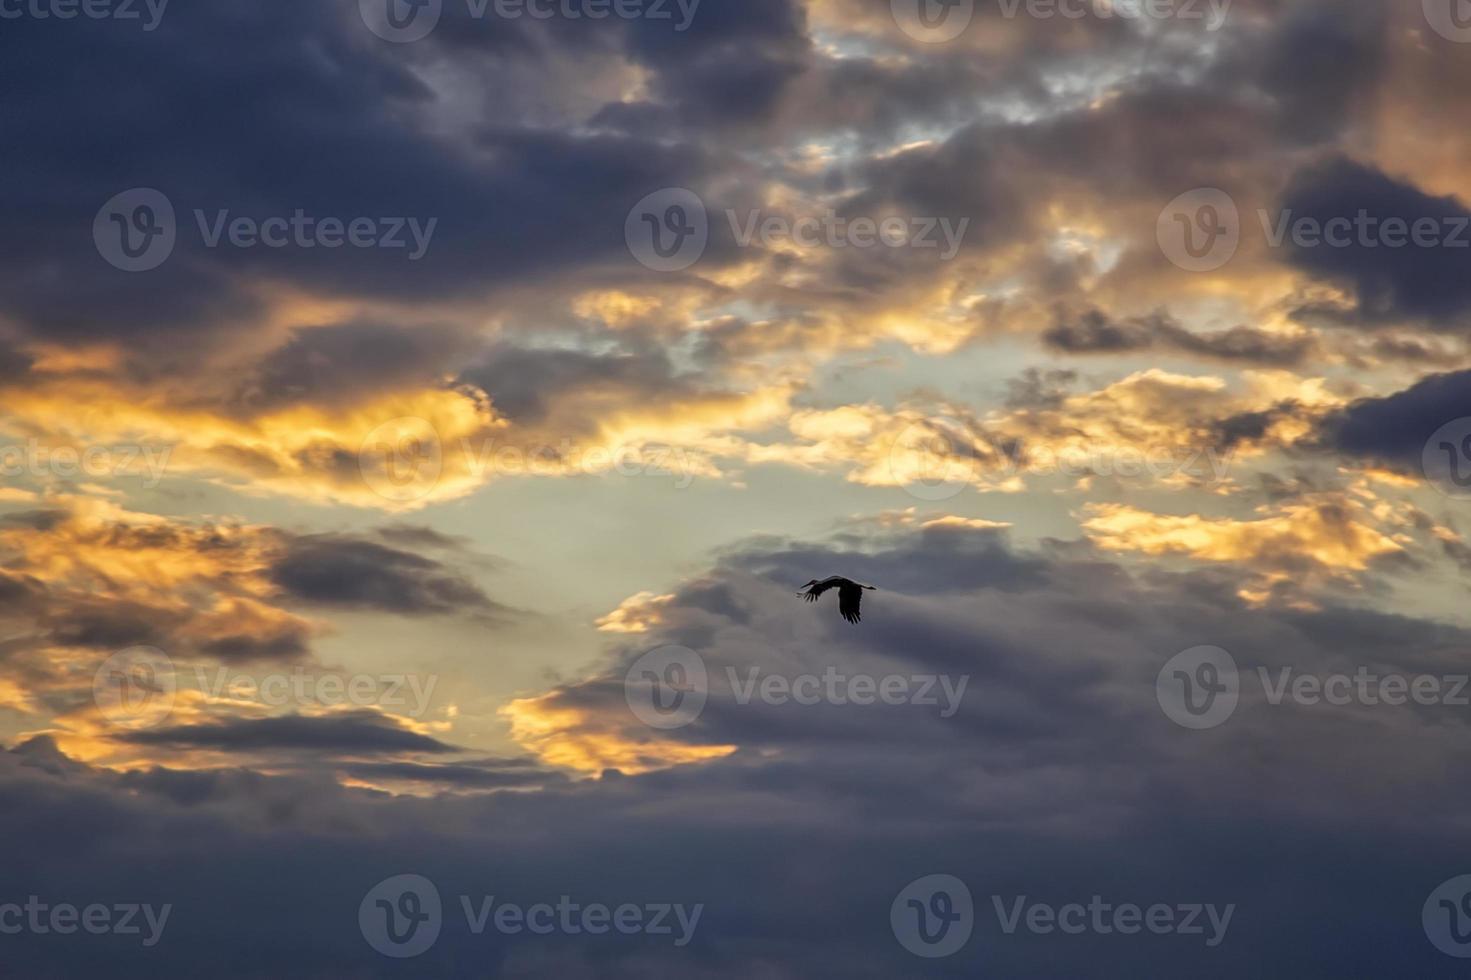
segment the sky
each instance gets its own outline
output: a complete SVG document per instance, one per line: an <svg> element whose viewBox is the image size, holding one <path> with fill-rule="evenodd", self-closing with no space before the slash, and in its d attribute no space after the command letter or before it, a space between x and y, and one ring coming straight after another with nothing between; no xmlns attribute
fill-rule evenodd
<svg viewBox="0 0 1471 980"><path fill-rule="evenodd" d="M165 0L0 0L0 880L0 975L21 977L592 978L1455 976L1471 953L1471 799L1457 777L1471 757L1471 184L1471 6L1463 0L387 0L172 4ZM861 584L861 623L839 616L839 588L802 602L799 590L836 574Z"/></svg>

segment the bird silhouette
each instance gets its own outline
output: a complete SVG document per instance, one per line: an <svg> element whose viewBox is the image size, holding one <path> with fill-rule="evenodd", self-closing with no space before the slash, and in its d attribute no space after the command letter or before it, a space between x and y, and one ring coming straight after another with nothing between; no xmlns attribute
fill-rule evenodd
<svg viewBox="0 0 1471 980"><path fill-rule="evenodd" d="M839 596L839 611L843 618L850 623L855 624L861 621L860 607L863 590L874 591L875 587L863 585L841 576L833 576L821 581L813 580L802 587L806 590L796 594L813 603L825 592L837 587Z"/></svg>

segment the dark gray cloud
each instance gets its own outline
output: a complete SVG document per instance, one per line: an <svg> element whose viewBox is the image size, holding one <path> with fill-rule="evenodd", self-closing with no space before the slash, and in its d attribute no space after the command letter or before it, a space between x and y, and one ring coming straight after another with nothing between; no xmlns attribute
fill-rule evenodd
<svg viewBox="0 0 1471 980"><path fill-rule="evenodd" d="M428 764L420 762L383 762L342 764L338 768L349 776L375 783L412 783L448 789L476 790L525 789L568 782L565 774L544 768L524 759L490 759L451 764Z"/></svg>
<svg viewBox="0 0 1471 980"><path fill-rule="evenodd" d="M1286 337L1244 326L1208 333L1196 333L1182 327L1177 320L1165 313L1157 313L1150 316L1116 319L1099 310L1090 310L1076 316L1063 316L1042 335L1043 342L1052 349L1066 353L1089 354L1129 353L1157 349L1222 361L1285 367L1302 364L1316 349L1316 343L1311 336Z"/></svg>
<svg viewBox="0 0 1471 980"><path fill-rule="evenodd" d="M328 752L351 756L403 753L449 753L458 751L455 747L405 728L387 716L369 711L356 711L319 717L296 715L257 719L238 719L161 728L118 736L119 740L138 745L162 746L179 749L195 748L229 752L254 753L268 750Z"/></svg>
<svg viewBox="0 0 1471 980"><path fill-rule="evenodd" d="M365 539L342 535L323 534L289 538L266 574L288 599L313 604L363 610L374 610L403 615L438 615L458 613L491 614L505 611L468 578L437 560Z"/></svg>
<svg viewBox="0 0 1471 980"><path fill-rule="evenodd" d="M352 322L297 331L288 341L271 352L241 378L234 393L222 400L233 411L245 414L265 413L298 404L334 407L400 390L414 390L439 385L445 375L447 366L473 349L473 341L461 332L435 324L418 327Z"/></svg>
<svg viewBox="0 0 1471 980"><path fill-rule="evenodd" d="M112 976L181 975L207 961L217 976L397 977L403 965L376 955L357 932L356 909L369 888L393 874L422 873L439 889L447 913L439 939L412 970L440 975L679 977L907 976L920 967L889 932L889 903L914 878L942 871L967 881L977 901L977 933L959 955L921 967L938 976L1242 976L1268 958L1307 978L1369 973L1452 976L1452 964L1425 941L1419 907L1440 882L1464 870L1453 857L1466 829L1463 789L1443 776L1471 747L1456 708L1273 706L1247 682L1237 714L1222 728L1194 733L1171 725L1154 704L1154 674L1181 647L1211 642L1231 650L1244 672L1290 665L1303 673L1353 669L1356 663L1439 674L1456 669L1469 637L1461 628L1355 608L1248 609L1235 597L1235 574L1132 573L1069 545L1018 554L992 531L896 531L865 546L753 543L677 594L665 625L626 655L667 642L695 642L718 678L726 665L774 670L963 671L974 675L961 713L942 721L920 709L738 705L718 681L698 723L667 738L738 741L743 750L723 760L651 773L422 799L340 787L311 770L268 777L244 770L113 773L89 770L35 741L0 756L0 839L7 840L7 882L21 899L169 901L176 907L162 943L147 952L103 938L10 937L9 961L28 976L64 975L105 953ZM493 893L501 901L703 902L695 941L683 949L653 937L472 934L458 905ZM1073 901L1236 903L1226 941L1208 950L1201 937L1006 935L991 905L1022 895L1055 904ZM294 719L283 725L198 726L132 736L136 741L245 750L265 745L373 755L407 748L387 726ZM794 599L788 579L816 564L879 581L861 631ZM369 762L344 765L361 776L503 789L539 767L501 759L475 763ZM569 704L622 712L622 683L568 685Z"/></svg>
<svg viewBox="0 0 1471 980"><path fill-rule="evenodd" d="M1353 231L1338 230L1343 246L1324 241L1313 245L1293 244L1293 236L1288 235L1289 262L1318 277L1343 284L1353 291L1355 319L1366 324L1396 323L1415 318L1448 328L1459 327L1471 304L1471 212L1456 198L1430 196L1409 182L1391 177L1373 167L1340 157L1297 172L1282 198L1283 214L1290 213L1293 220L1309 219L1322 229L1332 222L1351 222ZM1434 244L1427 246L1406 242L1406 231L1398 232L1402 247L1389 247L1384 240L1384 222L1395 219L1411 230L1420 222L1428 222ZM1359 232L1361 221L1372 222L1367 232Z"/></svg>
<svg viewBox="0 0 1471 980"><path fill-rule="evenodd" d="M1442 426L1466 415L1471 389L1471 371L1431 375L1407 389L1385 397L1361 399L1324 422L1319 437L1324 444L1342 453L1381 462L1399 470L1419 470L1426 442Z"/></svg>
<svg viewBox="0 0 1471 980"><path fill-rule="evenodd" d="M267 278L330 294L421 299L483 294L494 286L598 260L623 259L622 225L630 204L652 189L697 180L694 153L610 135L575 135L540 127L489 124L470 135L471 148L431 134L423 122L436 97L404 59L410 53L380 42L365 30L352 4L307 9L275 1L235 11L177 8L153 32L119 30L117 23L80 18L64 25L26 17L11 22L0 47L0 77L9 91L47 94L11 102L0 117L15 144L3 167L15 219L0 237L0 309L34 335L125 336L137 343L187 332L196 344L192 354L249 325L262 310L256 287ZM313 217L438 218L432 246L420 261L408 262L405 249L205 247L194 209L260 219L302 211ZM169 197L178 215L179 245L164 266L145 274L124 273L104 263L92 244L92 219L105 200L131 187L155 187ZM88 64L71 73L58 68L78 46L89 50ZM148 346L154 354L180 354L160 341Z"/></svg>
<svg viewBox="0 0 1471 980"><path fill-rule="evenodd" d="M463 379L489 392L496 410L517 423L530 426L546 422L560 400L581 397L595 406L610 400L636 404L666 403L678 390L689 391L688 386L680 382L666 352L662 350L624 351L602 354L567 349L540 350L501 346L489 350L481 364L463 374ZM596 418L584 418L572 426L574 430L592 430Z"/></svg>
<svg viewBox="0 0 1471 980"><path fill-rule="evenodd" d="M0 900L173 902L166 939L154 950L91 935L1 936L7 970L43 980L97 972L119 977L623 977L1196 976L1450 976L1457 965L1427 944L1418 917L1426 894L1462 867L1468 807L1457 773L1471 754L1463 708L1270 705L1254 685L1227 726L1202 733L1175 728L1153 703L1156 672L1179 649L1218 643L1254 670L1464 672L1464 628L1367 608L1364 591L1280 587L1292 603L1248 605L1249 568L1121 565L1074 541L1018 550L1001 533L953 526L878 532L856 525L827 541L747 540L660 608L662 623L550 695L573 719L672 743L739 745L729 758L650 773L575 780L531 760L457 759L455 746L370 712L197 723L122 736L152 749L227 753L223 770L107 772L67 758L43 735L0 754ZM1079 309L1040 338L1056 353L1157 353L1230 364L1306 368L1322 350L1245 326L1207 333L1182 328L1170 311L1135 319L1082 292L1131 297L1166 264L1150 240L1159 205L1195 186L1276 200L1314 218L1357 211L1460 218L1466 209L1362 158L1299 166L1329 150L1396 145L1416 118L1428 156L1464 130L1465 51L1424 31L1419 3L1236 0L1229 29L1208 37L1193 26L1007 18L989 2L955 45L912 43L881 1L703 0L688 33L661 22L473 19L453 0L432 40L393 46L364 31L355 3L263 3L175 6L153 33L90 20L6 20L0 38L6 216L0 235L0 386L36 376L38 360L9 344L119 342L122 377L153 401L244 416L299 406L339 409L397 389L473 384L513 423L582 435L616 410L701 396L720 383L685 367L752 369L769 351L801 352L834 310L867 314L944 282L947 304L1020 286ZM463 568L474 556L438 531L403 525L362 534L272 532L257 538L277 600L318 608L420 616L503 612ZM18 684L73 663L16 664L15 652L49 642L92 652L138 642L228 662L307 660L310 628L283 615L264 627L243 604L228 623L48 584L8 563L0 572L0 661ZM857 215L897 211L972 220L955 266L913 254L763 255L750 292L696 280L733 256L718 209L792 191ZM1353 299L1347 311L1302 300L1301 317L1402 331L1362 339L1372 356L1434 366L1438 347L1413 329L1457 330L1470 300L1464 258L1346 250L1276 255ZM1231 934L1219 950L1186 938L1003 935L990 909L991 895L1087 902L1094 894L1131 902L1237 902ZM473 936L458 917L460 894L517 901L704 902L700 932L687 950L650 937ZM191 211L438 218L431 250L417 263L394 251L203 248ZM951 720L894 706L740 705L724 672L827 670L969 675L963 709ZM1410 469L1433 428L1463 414L1469 371L1352 404L1318 438L1334 451ZM701 190L717 216L710 250L691 275L659 278L632 265L621 236L630 203L671 184ZM696 648L712 668L711 700L697 724L669 734L630 726L621 671L642 651L667 642ZM975 940L949 961L910 958L889 935L889 902L909 880L940 871L969 881L982 917ZM450 917L435 948L409 964L378 957L357 933L357 906L373 883L410 871L437 881ZM130 276L103 263L89 236L100 203L136 185L168 193L185 234L163 268ZM628 288L706 290L704 310L674 302L612 332L560 308L570 295ZM858 630L790 595L798 583L838 571L877 584ZM1045 254L1063 223L1134 243L1110 273ZM106 529L109 548L230 549L228 535L150 525ZM1006 387L1012 408L1055 407L1079 378L1039 367ZM1256 440L1300 407L1289 402L1218 421L1220 446ZM314 314L341 302L415 310L321 326ZM39 509L0 517L0 527L58 534L68 514ZM1260 478L1264 497L1285 500L1318 490L1315 474ZM317 468L356 477L359 460L338 444L315 450ZM306 322L278 319L280 296L305 300ZM340 779L434 794L430 799L341 785ZM223 576L211 598L239 598Z"/></svg>

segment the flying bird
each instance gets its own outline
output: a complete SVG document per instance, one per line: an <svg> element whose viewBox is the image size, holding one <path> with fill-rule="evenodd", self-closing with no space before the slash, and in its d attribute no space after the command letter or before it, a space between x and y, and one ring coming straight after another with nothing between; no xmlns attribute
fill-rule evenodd
<svg viewBox="0 0 1471 980"><path fill-rule="evenodd" d="M837 587L839 597L839 610L844 619L851 623L855 624L861 621L860 607L863 590L874 591L875 587L863 585L841 576L832 576L822 581L812 580L803 587L806 591L796 593L810 602L815 602L825 591Z"/></svg>

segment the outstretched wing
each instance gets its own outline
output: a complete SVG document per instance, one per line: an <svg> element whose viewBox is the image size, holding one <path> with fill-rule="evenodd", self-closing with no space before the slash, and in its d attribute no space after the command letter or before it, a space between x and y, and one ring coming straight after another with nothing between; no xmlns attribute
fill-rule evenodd
<svg viewBox="0 0 1471 980"><path fill-rule="evenodd" d="M837 583L830 579L815 584L802 594L807 601L814 602L826 591L834 587Z"/></svg>
<svg viewBox="0 0 1471 980"><path fill-rule="evenodd" d="M839 607L841 615L850 623L858 623L861 619L860 608L863 589L857 584L850 582L846 582L839 588Z"/></svg>

